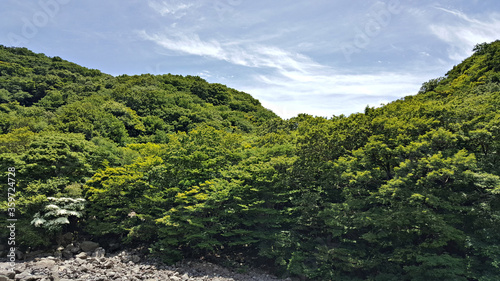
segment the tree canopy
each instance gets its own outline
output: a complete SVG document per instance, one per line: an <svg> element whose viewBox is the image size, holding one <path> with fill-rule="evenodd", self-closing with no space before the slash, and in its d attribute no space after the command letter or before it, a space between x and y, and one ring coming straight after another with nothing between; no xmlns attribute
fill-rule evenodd
<svg viewBox="0 0 500 281"><path fill-rule="evenodd" d="M500 270L500 41L476 45L473 55L441 77L425 82L419 92L377 108L367 107L363 113L327 118L302 114L287 120L280 119L248 94L192 76L166 75L112 76L65 61L58 57L50 58L23 48L0 47L0 167L6 177L9 166L16 168L16 207L18 211L20 247L46 247L56 243L58 235L70 231L92 236L104 245L115 242L131 245L142 244L169 263L186 258L205 258L237 265L261 266L283 276L295 276L307 280L498 280ZM5 197L0 203L1 210L8 210ZM0 234L6 236L6 228Z"/></svg>

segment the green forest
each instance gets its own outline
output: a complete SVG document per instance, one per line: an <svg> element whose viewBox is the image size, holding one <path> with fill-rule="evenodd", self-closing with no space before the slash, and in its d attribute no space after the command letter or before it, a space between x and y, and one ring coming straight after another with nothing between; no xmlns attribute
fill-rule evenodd
<svg viewBox="0 0 500 281"><path fill-rule="evenodd" d="M291 276L306 280L454 280L498 280L500 273L500 41L475 45L474 53L443 76L423 83L419 92L377 108L367 106L362 113L325 118L302 114L287 120L281 119L248 94L195 76L155 75L113 76L54 57L37 54L25 48L0 47L0 169L2 176L1 221L6 222L9 206L6 188L15 186L16 246L22 249L47 249L57 245L64 233L72 232L78 237L88 237L104 246L115 242L127 247L142 245L152 254L171 264L184 259L212 259L245 266L262 267L279 276ZM1 227L1 241L7 241L9 229ZM14 171L16 183L8 181L8 173Z"/></svg>

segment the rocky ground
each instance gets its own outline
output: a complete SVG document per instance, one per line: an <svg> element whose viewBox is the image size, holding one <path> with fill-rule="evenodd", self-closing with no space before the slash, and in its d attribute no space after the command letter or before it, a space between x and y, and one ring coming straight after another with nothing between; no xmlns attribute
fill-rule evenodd
<svg viewBox="0 0 500 281"><path fill-rule="evenodd" d="M97 243L87 241L76 246L72 244L60 249L50 256L42 253L28 257L24 261L15 263L14 272L9 271L10 265L6 262L0 262L0 281L14 280L19 281L66 281L70 280L101 281L109 280L128 281L144 280L151 281L210 281L232 281L236 280L247 281L275 281L280 279L265 273L254 270L249 270L244 273L238 273L211 263L199 261L188 261L171 266L165 265L157 261L148 259L135 250L118 252L113 254L107 254L103 248L98 247Z"/></svg>

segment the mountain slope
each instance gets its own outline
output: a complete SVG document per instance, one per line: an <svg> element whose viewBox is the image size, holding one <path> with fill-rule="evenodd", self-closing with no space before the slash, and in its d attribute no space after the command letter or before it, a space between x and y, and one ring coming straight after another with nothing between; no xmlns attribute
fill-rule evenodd
<svg viewBox="0 0 500 281"><path fill-rule="evenodd" d="M69 232L92 236L106 247L114 244L143 245L167 262L190 258L211 260L238 267L259 266L283 275L297 276L305 280L496 280L500 273L500 77L499 70L500 46L498 42L477 45L474 54L442 77L424 83L419 93L361 113L327 119L303 114L288 120L277 118L248 95L218 84L209 84L197 77L167 75L111 76L21 49L3 48L1 60L0 148L0 166L3 171L16 169L16 214L19 218L19 248L49 246L57 242L60 235ZM5 211L9 208L5 199L1 206Z"/></svg>
<svg viewBox="0 0 500 281"><path fill-rule="evenodd" d="M489 44L478 45L475 54L454 68L444 77L424 83L419 94L400 99L378 109L366 108L365 113L327 120L307 117L305 123L299 125L298 150L299 159L295 163L296 179L291 183L302 191L296 199L297 216L303 223L292 226L299 233L296 244L288 249L288 267L299 273L322 280L341 278L347 280L494 280L499 273L500 249L496 246L500 240L499 231L500 157L500 90L497 61L500 57L500 41ZM303 239L306 234L314 238ZM300 264L309 261L306 267Z"/></svg>
<svg viewBox="0 0 500 281"><path fill-rule="evenodd" d="M249 132L264 121L277 116L261 106L259 101L246 94L219 84L210 84L198 77L173 75L169 74L156 76L151 75L129 76L125 75L117 77L104 74L97 70L88 69L63 60L58 57L49 58L41 54L36 54L24 48L7 48L0 45L0 100L4 103L17 101L25 109L20 109L15 103L3 104L12 110L38 112L37 115L44 114L48 118L37 123L44 128L30 128L37 130L51 128L65 132L84 133L88 140L94 136L103 136L122 143L127 142L127 137L138 138L143 141L159 138L165 133L190 130L202 123L221 129ZM2 132L7 132L25 125L9 119L10 126L4 123ZM93 128L89 128L88 123L96 124Z"/></svg>

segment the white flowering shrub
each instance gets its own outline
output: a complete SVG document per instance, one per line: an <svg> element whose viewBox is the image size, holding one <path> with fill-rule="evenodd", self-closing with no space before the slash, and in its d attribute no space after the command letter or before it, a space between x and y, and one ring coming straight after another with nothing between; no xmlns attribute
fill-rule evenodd
<svg viewBox="0 0 500 281"><path fill-rule="evenodd" d="M37 227L41 227L46 229L52 232L57 232L61 231L64 225L69 225L70 223L69 217L73 216L79 218L83 216L85 204L85 199L81 198L72 198L64 197L58 198L52 197L48 197L48 203L43 209L43 210L35 214L31 223L33 225Z"/></svg>

